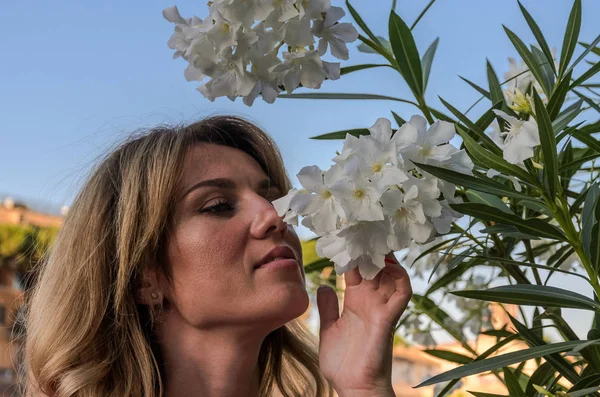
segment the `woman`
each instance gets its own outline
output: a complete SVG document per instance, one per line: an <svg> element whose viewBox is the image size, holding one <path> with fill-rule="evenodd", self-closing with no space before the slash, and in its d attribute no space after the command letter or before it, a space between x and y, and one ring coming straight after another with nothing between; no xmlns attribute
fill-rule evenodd
<svg viewBox="0 0 600 397"><path fill-rule="evenodd" d="M269 137L256 126L236 117L215 117L179 128L160 127L131 139L107 156L92 173L72 205L54 247L37 275L37 283L28 300L25 351L26 396L89 397L267 396L276 391L286 396L325 396L335 389L340 396L392 396L391 371L393 328L411 297L411 287L405 270L393 260L375 280L364 281L356 270L345 275L347 287L343 314L339 315L336 293L329 287L320 287L317 298L321 323L318 355L310 335L296 319L308 308L299 238L278 216L270 202L286 193L290 186L279 152Z"/></svg>

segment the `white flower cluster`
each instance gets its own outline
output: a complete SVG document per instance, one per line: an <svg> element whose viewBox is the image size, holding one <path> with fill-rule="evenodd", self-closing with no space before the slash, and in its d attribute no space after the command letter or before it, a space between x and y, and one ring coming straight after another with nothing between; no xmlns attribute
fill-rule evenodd
<svg viewBox="0 0 600 397"><path fill-rule="evenodd" d="M244 97L244 103L250 106L260 94L267 103L273 103L284 87L289 94L301 85L310 88L319 88L325 79L334 80L340 78L340 64L321 60L328 48L334 57L344 60L348 59L347 43L357 39L358 33L351 24L337 22L346 14L342 8L331 6L330 0L215 0L209 2L209 16L204 20L197 17L182 18L176 6L163 10L163 16L175 25L175 31L168 43L169 47L175 50L174 58L182 57L190 63L184 73L188 81L210 79L197 89L211 101L218 97L226 96L233 100L239 96ZM319 40L315 49L315 37Z"/></svg>
<svg viewBox="0 0 600 397"><path fill-rule="evenodd" d="M385 254L408 247L412 241L425 244L439 234L448 233L452 222L461 215L450 208L449 203L456 202L454 185L434 177L415 166L414 162L439 166L467 174L472 174L473 163L464 150L459 150L448 142L456 135L454 125L444 121L436 121L428 130L426 120L420 116L412 116L410 120L400 127L394 135L389 120L380 117L369 130L371 134L358 137L347 135L341 153L332 159L335 164L326 172L315 166L304 167L297 176L303 189L293 189L284 197L273 202L279 214L288 223L297 224L299 216L303 216L302 224L310 229L319 236L316 247L318 255L332 259L338 275L358 267L363 278L372 279L385 265Z"/></svg>

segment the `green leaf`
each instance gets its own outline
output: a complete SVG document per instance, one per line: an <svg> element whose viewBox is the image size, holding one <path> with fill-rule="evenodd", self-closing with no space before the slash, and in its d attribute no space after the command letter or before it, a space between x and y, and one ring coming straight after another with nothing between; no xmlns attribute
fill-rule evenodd
<svg viewBox="0 0 600 397"><path fill-rule="evenodd" d="M575 66L585 58L595 47L599 42L600 44L600 36L599 34L596 38L573 63L567 70L565 73L572 71Z"/></svg>
<svg viewBox="0 0 600 397"><path fill-rule="evenodd" d="M544 162L544 177L548 191L549 197L556 197L559 188L558 171L558 158L556 146L556 141L550 117L544 105L536 91L533 89L533 94L535 110L539 132Z"/></svg>
<svg viewBox="0 0 600 397"><path fill-rule="evenodd" d="M595 392L597 392L600 388L597 386L593 387L592 387L576 391L572 391L570 390L568 394L569 397L584 397Z"/></svg>
<svg viewBox="0 0 600 397"><path fill-rule="evenodd" d="M407 122L401 117L393 111L391 111L392 114L395 120L398 125L398 127L400 127Z"/></svg>
<svg viewBox="0 0 600 397"><path fill-rule="evenodd" d="M325 268L334 266L333 262L332 262L328 259L324 258L311 263L304 266L305 273L310 273L320 271L324 269Z"/></svg>
<svg viewBox="0 0 600 397"><path fill-rule="evenodd" d="M579 42L579 44L586 48L586 49L591 47L591 52L597 55L600 55L600 47L595 47L595 48L589 44L583 42Z"/></svg>
<svg viewBox="0 0 600 397"><path fill-rule="evenodd" d="M433 42L426 51L422 58L421 62L423 73L423 84L424 90L426 89L430 73L431 67L434 57L439 41L439 36Z"/></svg>
<svg viewBox="0 0 600 397"><path fill-rule="evenodd" d="M547 86L541 69L537 61L534 56L529 50L526 45L522 42L520 38L509 29L505 26L503 26L506 33L515 48L535 78L540 84L545 94L549 97L551 90L551 88Z"/></svg>
<svg viewBox="0 0 600 397"><path fill-rule="evenodd" d="M561 112L559 114L554 121L552 125L554 130L555 134L562 130L581 112L582 108L583 100L579 100L572 105L568 107Z"/></svg>
<svg viewBox="0 0 600 397"><path fill-rule="evenodd" d="M518 204L524 207L544 215L548 216L550 218L555 217L550 208L545 205L542 201L533 199L525 199L523 200L519 200Z"/></svg>
<svg viewBox="0 0 600 397"><path fill-rule="evenodd" d="M366 53L377 53L381 55L388 60L393 67L396 67L396 62L391 52L391 49L385 48L387 47L383 45L381 37L378 37L380 42L375 42L369 38L359 34L358 38L362 43L357 47L359 51Z"/></svg>
<svg viewBox="0 0 600 397"><path fill-rule="evenodd" d="M582 237L582 243L585 254L586 254L590 260L592 256L591 248L592 244L592 229L596 221L596 215L595 213L598 201L600 197L600 187L596 184L592 184L589 188L585 198L582 215L582 227L581 231Z"/></svg>
<svg viewBox="0 0 600 397"><path fill-rule="evenodd" d="M558 354L553 353L545 356L544 357L559 373L572 383L576 383L581 379L568 361ZM534 333L508 313L507 313L519 335L531 346L539 347L550 346L540 339ZM566 343L580 343L580 341L571 341Z"/></svg>
<svg viewBox="0 0 600 397"><path fill-rule="evenodd" d="M417 166L427 172L437 177L460 186L466 187L472 189L497 195L501 197L505 196L519 198L530 198L526 195L515 191L514 190L492 180L487 178L480 178L468 175L444 168L412 162Z"/></svg>
<svg viewBox="0 0 600 397"><path fill-rule="evenodd" d="M545 39L541 30L537 24L534 19L524 7L519 0L518 2L519 6L523 15L527 22L539 45L551 67L554 72L556 72L552 53Z"/></svg>
<svg viewBox="0 0 600 397"><path fill-rule="evenodd" d="M329 133L317 136L312 137L309 139L322 140L344 140L347 134L349 134L357 137L361 135L370 135L369 129L363 128L361 129L355 129L343 130Z"/></svg>
<svg viewBox="0 0 600 397"><path fill-rule="evenodd" d="M512 397L527 397L525 393L520 386L519 382L511 370L505 367L503 369L504 377L509 394Z"/></svg>
<svg viewBox="0 0 600 397"><path fill-rule="evenodd" d="M463 262L452 268L445 274L441 277L433 282L429 287L425 294L427 296L439 289L444 287L456 280L469 269L479 263L479 260L472 260ZM460 258L462 256L458 255L456 257Z"/></svg>
<svg viewBox="0 0 600 397"><path fill-rule="evenodd" d="M572 161L561 166L559 169L560 172L571 170L574 171L578 170L580 166L599 157L600 157L600 152L596 153L582 157L577 160Z"/></svg>
<svg viewBox="0 0 600 397"><path fill-rule="evenodd" d="M570 89L572 89L576 88L599 72L600 72L600 62L597 62L589 69L585 72L571 84Z"/></svg>
<svg viewBox="0 0 600 397"><path fill-rule="evenodd" d="M498 225L489 226L479 231L482 233L491 234L501 234L505 237L511 237L515 238L519 240L539 240L539 238L535 236L527 234L521 233L515 226L498 224Z"/></svg>
<svg viewBox="0 0 600 397"><path fill-rule="evenodd" d="M340 69L340 75L343 75L357 71L367 69L379 67L389 67L395 69L394 67L388 64L362 64L360 65L356 65L344 67Z"/></svg>
<svg viewBox="0 0 600 397"><path fill-rule="evenodd" d="M422 351L433 356L450 362L462 364L467 364L473 361L473 358L457 353L451 351L439 349L426 349Z"/></svg>
<svg viewBox="0 0 600 397"><path fill-rule="evenodd" d="M422 11L413 23L410 28L410 30L413 30L421 19L426 13L436 0L430 0L430 1Z"/></svg>
<svg viewBox="0 0 600 397"><path fill-rule="evenodd" d="M516 226L521 233L557 240L565 241L566 239L561 230L550 224L540 219L529 219L525 220L518 216L505 213L493 207L481 204L471 203L465 203L461 204L450 204L451 208L461 213L472 216L479 219L496 222L502 224L511 225Z"/></svg>
<svg viewBox="0 0 600 397"><path fill-rule="evenodd" d="M484 192L470 190L466 192L469 202L485 204L498 209L506 213L512 214L512 212L508 206L501 199L494 195L489 194Z"/></svg>
<svg viewBox="0 0 600 397"><path fill-rule="evenodd" d="M554 268L554 267L526 262L514 261L509 259L501 258L490 256L475 256L474 259L478 259L482 262L495 262L502 263L506 265L517 266L522 266L540 269L558 272L571 275L577 277L581 278L589 283L589 279L585 276L581 274L558 268ZM565 248L569 248L568 246Z"/></svg>
<svg viewBox="0 0 600 397"><path fill-rule="evenodd" d="M422 97L424 92L423 79L423 74L419 55L412 33L404 21L392 10L389 20L389 36L394 56L398 65L398 69L413 93L417 97Z"/></svg>
<svg viewBox="0 0 600 397"><path fill-rule="evenodd" d="M467 391L471 394L476 397L512 397L503 395L488 393L472 391Z"/></svg>
<svg viewBox="0 0 600 397"><path fill-rule="evenodd" d="M574 132L573 130L572 136L586 145L590 149L591 149L597 153L600 153L600 142L589 134L583 133L580 131L575 130Z"/></svg>
<svg viewBox="0 0 600 397"><path fill-rule="evenodd" d="M504 174L518 177L521 180L529 183L535 185L537 182L534 177L521 168L513 164L510 164L499 155L485 149L481 146L472 138L468 134L457 127L457 131L463 140L466 148L472 158L484 165L489 169L494 169Z"/></svg>
<svg viewBox="0 0 600 397"><path fill-rule="evenodd" d="M488 137L482 129L481 129L466 116L453 106L449 103L444 100L443 98L439 97L439 98L443 105L451 111L458 119L460 121L465 124L474 135L490 150L497 154L501 154L501 149L494 143L492 139Z"/></svg>
<svg viewBox="0 0 600 397"><path fill-rule="evenodd" d="M600 385L600 374L592 374L594 375L587 376L581 379L580 381L573 385L573 386L569 391L569 392L574 391L583 390L589 387L598 386Z"/></svg>
<svg viewBox="0 0 600 397"><path fill-rule="evenodd" d="M535 370L528 381L525 392L529 396L537 396L537 392L533 386L534 385L545 385L553 376L556 371L549 362L544 362Z"/></svg>
<svg viewBox="0 0 600 397"><path fill-rule="evenodd" d="M544 81L543 85L547 86L551 92L554 90L555 81L554 70L550 65L550 62L546 58L544 54L540 49L535 46L531 46L531 52L536 62L539 66Z"/></svg>
<svg viewBox="0 0 600 397"><path fill-rule="evenodd" d="M454 379L461 378L495 369L504 367L531 359L546 356L550 354L567 351L580 342L577 341L568 341L542 346L538 346L523 350L504 354L495 357L480 361L476 361L472 363L456 368L433 377L416 386L417 388L434 384Z"/></svg>
<svg viewBox="0 0 600 397"><path fill-rule="evenodd" d="M559 68L559 75L562 76L566 70L576 47L581 25L581 0L575 0L570 14L563 40Z"/></svg>
<svg viewBox="0 0 600 397"><path fill-rule="evenodd" d="M382 45L381 44L378 38L377 38L366 24L362 18L350 3L348 0L346 0L346 5L352 17L360 28L368 35L371 40L380 45Z"/></svg>
<svg viewBox="0 0 600 397"><path fill-rule="evenodd" d="M441 120L453 123L457 122L456 121L450 117L443 113L433 108L429 107L429 109L433 116L438 119Z"/></svg>
<svg viewBox="0 0 600 397"><path fill-rule="evenodd" d="M487 76L490 93L490 98L492 103L503 102L504 104L504 95L500 83L494 70L488 59L486 65Z"/></svg>
<svg viewBox="0 0 600 397"><path fill-rule="evenodd" d="M278 98L299 99L310 99L329 100L333 99L350 100L389 100L401 102L411 104L417 106L417 104L411 101L399 98L388 96L373 94L349 93L320 93L308 93L286 94L280 94Z"/></svg>
<svg viewBox="0 0 600 397"><path fill-rule="evenodd" d="M460 78L467 83L476 90L480 93L485 97L489 99L490 99L490 92L486 90L478 85L463 77L459 75L459 79Z"/></svg>
<svg viewBox="0 0 600 397"><path fill-rule="evenodd" d="M548 103L547 110L551 120L555 119L559 113L561 108L564 103L567 94L570 89L571 72L568 72L565 76L555 88L552 94Z"/></svg>
<svg viewBox="0 0 600 397"><path fill-rule="evenodd" d="M517 284L498 287L480 291L471 290L465 291L456 291L450 292L454 295L474 299L527 306L557 307L566 308L574 308L593 311L600 310L600 305L593 300L583 295L567 290L554 287L534 284L530 285Z"/></svg>
<svg viewBox="0 0 600 397"><path fill-rule="evenodd" d="M433 301L430 298L413 293L412 300L415 309L423 312L433 321L445 330L454 338L459 341L464 341L465 337L462 331L462 327L455 321L442 309Z"/></svg>

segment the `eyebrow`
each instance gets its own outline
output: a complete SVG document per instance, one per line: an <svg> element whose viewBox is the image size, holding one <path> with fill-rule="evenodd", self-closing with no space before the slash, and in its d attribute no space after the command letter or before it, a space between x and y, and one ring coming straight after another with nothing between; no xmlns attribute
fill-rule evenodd
<svg viewBox="0 0 600 397"><path fill-rule="evenodd" d="M235 182L229 179L225 178L216 178L214 179L204 180L197 183L193 185L189 188L182 194L181 199L185 198L188 194L197 189L205 187L214 187L224 189L232 190L236 188ZM278 187L269 179L262 179L257 186L257 190L266 190L272 187Z"/></svg>

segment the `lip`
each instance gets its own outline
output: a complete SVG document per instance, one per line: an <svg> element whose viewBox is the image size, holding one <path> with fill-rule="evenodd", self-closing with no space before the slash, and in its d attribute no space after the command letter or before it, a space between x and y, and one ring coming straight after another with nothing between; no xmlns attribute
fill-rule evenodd
<svg viewBox="0 0 600 397"><path fill-rule="evenodd" d="M282 246L278 246L274 248L262 258L260 262L257 263L254 268L256 269L264 267L286 267L291 266L293 261L296 267L298 264L295 253L290 247L284 245ZM278 260L274 261L272 260L276 258L282 258Z"/></svg>

